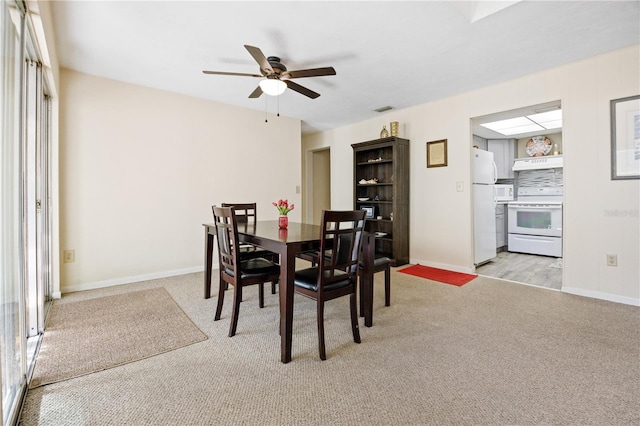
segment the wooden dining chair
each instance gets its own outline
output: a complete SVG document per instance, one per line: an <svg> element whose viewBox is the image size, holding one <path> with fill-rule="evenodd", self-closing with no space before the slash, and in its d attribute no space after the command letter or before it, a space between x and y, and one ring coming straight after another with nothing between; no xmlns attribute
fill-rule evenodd
<svg viewBox="0 0 640 426"><path fill-rule="evenodd" d="M390 306L390 294L391 290L390 285L391 284L390 277L390 272L391 260L389 257L381 255L375 255L372 271L373 275L379 272L384 272L385 292L385 306ZM319 252L319 251L303 252L296 257L309 261L312 267L317 265ZM362 275L364 271L364 266L361 259L359 263L359 273L360 283L362 280ZM364 299L360 296L360 315L363 316L363 310Z"/></svg>
<svg viewBox="0 0 640 426"><path fill-rule="evenodd" d="M229 207L233 208L237 218L238 227L244 227L245 229L252 226L255 229L257 218L257 203L221 203L222 207ZM262 257L275 263L279 263L279 255L275 253L254 245L243 243L240 246L240 252L241 260L247 260L253 258ZM271 291L272 295L276 293L276 285L272 284Z"/></svg>
<svg viewBox="0 0 640 426"><path fill-rule="evenodd" d="M324 306L326 301L349 295L352 331L354 342L360 343L356 295L359 253L360 253L365 212L361 210L355 211L326 211L322 212L320 248L317 266L295 271L294 286L295 292L312 299L317 302L317 321L319 348L319 355L322 360L326 359L324 324Z"/></svg>
<svg viewBox="0 0 640 426"><path fill-rule="evenodd" d="M264 289L263 285L265 282L278 283L280 271L280 265L261 257L254 257L243 260L240 255L238 232L238 225L233 208L213 206L213 212L218 245L220 277L217 307L214 320L220 320L224 299L225 291L228 285L233 286L233 305L229 333L229 337L235 336L237 327L239 310L244 287L257 284L259 288L259 307L264 308Z"/></svg>

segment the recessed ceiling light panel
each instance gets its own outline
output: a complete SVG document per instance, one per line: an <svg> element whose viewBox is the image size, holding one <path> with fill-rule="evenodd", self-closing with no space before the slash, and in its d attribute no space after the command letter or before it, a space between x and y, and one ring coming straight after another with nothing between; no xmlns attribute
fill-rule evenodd
<svg viewBox="0 0 640 426"><path fill-rule="evenodd" d="M517 117L509 119L486 123L481 123L480 125L503 135L508 136L526 133L562 128L562 110L556 110L527 116Z"/></svg>
<svg viewBox="0 0 640 426"><path fill-rule="evenodd" d="M534 123L529 123L531 124L521 126L513 127L505 129L499 130L498 132L504 135L508 136L526 133L533 132L542 131L546 129Z"/></svg>
<svg viewBox="0 0 640 426"><path fill-rule="evenodd" d="M562 120L562 110L558 109L552 111L544 112L526 116L530 119L538 123L542 123L544 122Z"/></svg>
<svg viewBox="0 0 640 426"><path fill-rule="evenodd" d="M544 128L549 130L552 129L562 128L562 120L557 120L555 121L550 121L542 123L540 123Z"/></svg>
<svg viewBox="0 0 640 426"><path fill-rule="evenodd" d="M481 124L482 126L498 132L502 130L516 127L525 126L532 122L524 117L518 117L514 118Z"/></svg>
<svg viewBox="0 0 640 426"><path fill-rule="evenodd" d="M531 120L540 125L546 129L554 129L562 127L562 110L558 109L558 110L551 111L527 116L527 118Z"/></svg>
<svg viewBox="0 0 640 426"><path fill-rule="evenodd" d="M484 127L506 136L535 131L543 130L545 129L525 117L517 117L515 118L480 124Z"/></svg>

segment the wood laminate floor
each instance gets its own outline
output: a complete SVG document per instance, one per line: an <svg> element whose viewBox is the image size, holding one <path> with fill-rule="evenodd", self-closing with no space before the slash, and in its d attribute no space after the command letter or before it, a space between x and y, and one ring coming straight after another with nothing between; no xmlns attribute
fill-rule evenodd
<svg viewBox="0 0 640 426"><path fill-rule="evenodd" d="M498 253L497 257L485 264L476 268L476 273L482 275L538 286L560 290L562 286L562 258L526 254L504 251Z"/></svg>

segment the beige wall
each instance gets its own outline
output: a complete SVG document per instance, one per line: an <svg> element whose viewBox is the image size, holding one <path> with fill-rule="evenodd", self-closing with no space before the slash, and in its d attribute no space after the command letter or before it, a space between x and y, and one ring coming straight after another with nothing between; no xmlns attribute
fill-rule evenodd
<svg viewBox="0 0 640 426"><path fill-rule="evenodd" d="M564 262L563 291L636 305L640 304L640 180L614 181L610 180L610 147L609 100L640 94L640 46L634 46L453 97L377 116L370 120L303 137L302 160L306 163L309 150L331 147L332 178L332 209L352 208L352 143L376 139L382 126L392 121L400 121L400 136L411 140L411 233L410 256L412 262L466 272L473 271L471 196L469 191L470 181L471 118L560 99L562 103L564 121L562 147L565 158ZM448 167L426 169L426 142L448 138ZM618 267L606 267L607 253L618 255ZM456 182L464 182L464 192L456 192Z"/></svg>
<svg viewBox="0 0 640 426"><path fill-rule="evenodd" d="M101 78L62 69L60 97L60 250L75 249L75 262L61 265L61 293L201 270L203 266L203 223L212 221L211 205L226 202L257 202L259 219L277 219L277 213L271 202L284 197L300 206L300 195L296 193L296 186L300 185L301 128L299 120L281 117L264 122L264 112L248 110ZM293 220L300 220L300 212L297 208L290 215Z"/></svg>

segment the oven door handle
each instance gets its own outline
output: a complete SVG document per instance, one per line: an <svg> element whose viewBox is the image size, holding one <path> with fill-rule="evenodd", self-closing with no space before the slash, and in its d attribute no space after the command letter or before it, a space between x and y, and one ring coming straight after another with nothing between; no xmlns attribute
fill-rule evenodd
<svg viewBox="0 0 640 426"><path fill-rule="evenodd" d="M533 205L513 204L509 204L508 207L510 209L530 209L541 210L558 209L562 209L562 205Z"/></svg>

